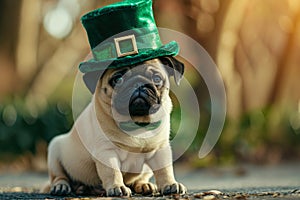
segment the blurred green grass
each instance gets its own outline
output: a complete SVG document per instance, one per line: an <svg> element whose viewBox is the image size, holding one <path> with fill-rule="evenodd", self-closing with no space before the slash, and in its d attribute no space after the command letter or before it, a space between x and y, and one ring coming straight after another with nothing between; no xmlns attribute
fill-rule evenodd
<svg viewBox="0 0 300 200"><path fill-rule="evenodd" d="M26 152L36 153L36 146L40 141L44 141L48 143L53 137L57 135L68 131L71 127L73 123L72 112L71 108L68 103L61 101L54 103L50 103L44 110L39 112L37 111L35 112L27 107L24 101L20 100L13 100L12 102L0 105L0 155L10 154L13 155L17 155L22 154Z"/></svg>

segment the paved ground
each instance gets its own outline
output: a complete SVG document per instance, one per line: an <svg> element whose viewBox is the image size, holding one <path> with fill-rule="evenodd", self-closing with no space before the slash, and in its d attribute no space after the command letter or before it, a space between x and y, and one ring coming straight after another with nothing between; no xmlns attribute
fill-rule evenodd
<svg viewBox="0 0 300 200"><path fill-rule="evenodd" d="M228 167L198 170L192 171L178 170L178 177L182 182L186 184L188 188L193 189L218 189L220 190L225 189L242 188L265 187L288 187L295 186L300 188L300 163L289 163L289 164L258 166L251 165L234 167Z"/></svg>
<svg viewBox="0 0 300 200"><path fill-rule="evenodd" d="M175 170L176 172L177 179L186 185L189 189L189 194L181 197L176 196L166 197L144 197L143 199L155 199L159 200L166 199L207 199L267 199L300 199L300 163L291 163L274 166L253 166L251 165L235 167L227 167L193 170L189 170L186 168L177 166ZM47 175L38 173L24 173L20 174L0 174L0 199L58 199L52 196L43 194L38 194L36 189L42 187L47 180ZM132 198L135 199L141 199L138 195ZM63 199L74 199L74 197L69 197L67 198L60 198ZM87 200L91 198L83 198ZM211 190L218 190L216 191L209 191Z"/></svg>

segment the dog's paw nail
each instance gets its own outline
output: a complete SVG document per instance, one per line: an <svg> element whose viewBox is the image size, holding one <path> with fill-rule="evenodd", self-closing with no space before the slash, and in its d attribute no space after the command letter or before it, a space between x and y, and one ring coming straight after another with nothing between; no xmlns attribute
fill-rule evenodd
<svg viewBox="0 0 300 200"><path fill-rule="evenodd" d="M109 190L108 196L121 196L122 193L120 188L113 188Z"/></svg>
<svg viewBox="0 0 300 200"><path fill-rule="evenodd" d="M173 184L165 186L162 192L163 195L178 194L185 194L187 191L186 187L183 184L179 183L173 183Z"/></svg>
<svg viewBox="0 0 300 200"><path fill-rule="evenodd" d="M131 191L128 187L122 186L121 188L123 196L130 196L131 195Z"/></svg>
<svg viewBox="0 0 300 200"><path fill-rule="evenodd" d="M167 195L171 194L171 187L172 186L168 185L164 187L166 188L163 189L163 195Z"/></svg>
<svg viewBox="0 0 300 200"><path fill-rule="evenodd" d="M107 190L107 196L112 197L128 196L132 195L131 194L131 190L128 187L124 186L118 186L120 187L111 188Z"/></svg>
<svg viewBox="0 0 300 200"><path fill-rule="evenodd" d="M50 191L50 194L53 195L59 195L59 196L63 195L67 195L71 193L71 187L67 184L57 184L53 186L52 187Z"/></svg>
<svg viewBox="0 0 300 200"><path fill-rule="evenodd" d="M176 184L171 185L171 192L172 194L177 193L178 193L179 189L179 184L175 183Z"/></svg>
<svg viewBox="0 0 300 200"><path fill-rule="evenodd" d="M187 193L187 189L183 184L179 183L178 182L179 190L179 194L186 194Z"/></svg>

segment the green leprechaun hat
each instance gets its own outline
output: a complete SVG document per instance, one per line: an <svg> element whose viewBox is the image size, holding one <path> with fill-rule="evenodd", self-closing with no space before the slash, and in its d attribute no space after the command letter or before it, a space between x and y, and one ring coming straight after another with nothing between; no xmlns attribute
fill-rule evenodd
<svg viewBox="0 0 300 200"><path fill-rule="evenodd" d="M125 66L133 65L141 62L155 58L167 56L174 56L178 54L179 48L177 42L173 41L164 45L162 44L154 18L152 8L152 0L126 0L89 12L81 18L83 26L85 27L90 45L93 55L93 59L80 63L79 70L85 74L97 71L102 71L109 68L119 68Z"/></svg>

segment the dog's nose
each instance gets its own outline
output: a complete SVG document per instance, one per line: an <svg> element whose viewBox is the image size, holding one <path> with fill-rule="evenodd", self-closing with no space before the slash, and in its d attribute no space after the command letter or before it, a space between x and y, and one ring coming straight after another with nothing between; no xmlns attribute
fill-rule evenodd
<svg viewBox="0 0 300 200"><path fill-rule="evenodd" d="M147 92L145 88L145 86L138 86L140 87L136 87L131 96L131 100L132 99L143 96L143 97L147 98L148 93Z"/></svg>
<svg viewBox="0 0 300 200"><path fill-rule="evenodd" d="M154 105L158 104L158 99L155 92L154 88L149 84L141 83L136 83L135 86L137 86L132 94L130 98L129 105L129 112L131 116L143 116L155 113L158 109L151 109Z"/></svg>

